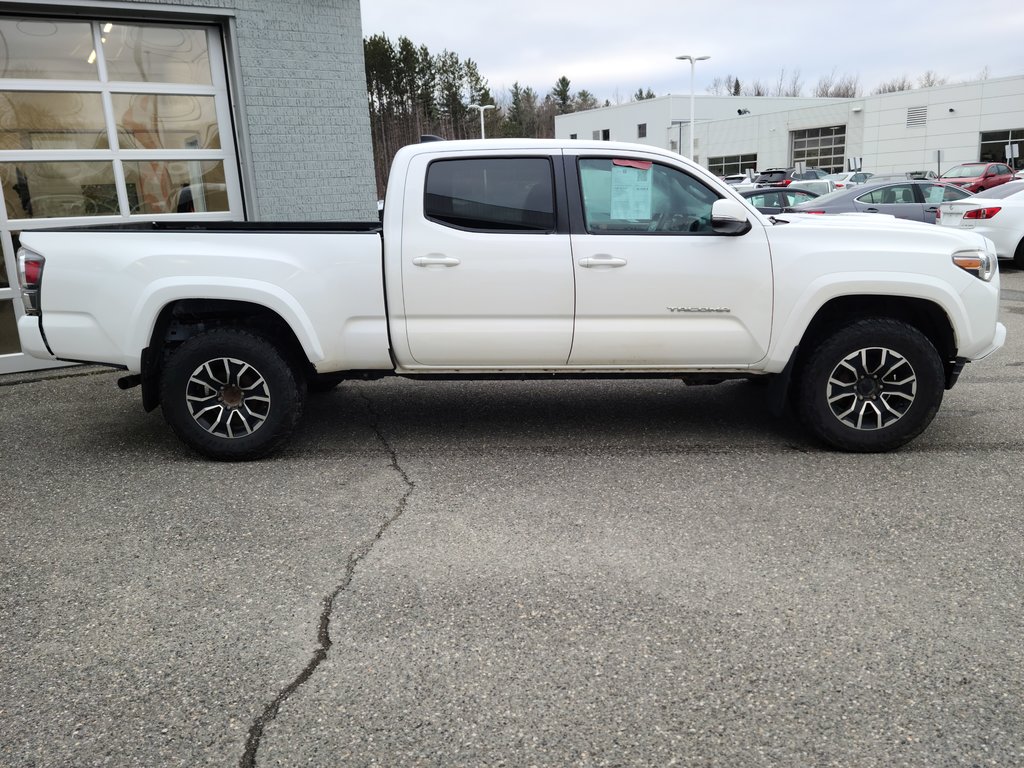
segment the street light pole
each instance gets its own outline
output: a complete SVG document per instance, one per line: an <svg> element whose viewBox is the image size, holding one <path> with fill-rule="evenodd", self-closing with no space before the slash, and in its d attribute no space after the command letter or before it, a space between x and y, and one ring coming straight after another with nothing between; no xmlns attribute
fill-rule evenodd
<svg viewBox="0 0 1024 768"><path fill-rule="evenodd" d="M495 109L495 105L491 104L482 105L474 104L470 104L468 108L479 110L481 138L485 138L485 126L484 119L485 111L489 109Z"/></svg>
<svg viewBox="0 0 1024 768"><path fill-rule="evenodd" d="M675 57L679 60L685 60L690 62L690 99L689 152L689 159L693 160L694 152L694 132L695 110L694 78L695 74L695 62L700 61L707 60L711 57L707 55L700 56L684 55Z"/></svg>

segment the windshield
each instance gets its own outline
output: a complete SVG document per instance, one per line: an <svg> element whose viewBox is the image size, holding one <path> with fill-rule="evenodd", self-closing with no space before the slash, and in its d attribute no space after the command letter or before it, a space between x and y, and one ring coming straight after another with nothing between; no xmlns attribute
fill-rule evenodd
<svg viewBox="0 0 1024 768"><path fill-rule="evenodd" d="M1024 181L1015 181L996 186L975 194L974 198L1002 199L1018 195L1024 192Z"/></svg>
<svg viewBox="0 0 1024 768"><path fill-rule="evenodd" d="M963 164L955 167L942 174L941 178L964 178L977 177L982 175L985 168L985 164Z"/></svg>

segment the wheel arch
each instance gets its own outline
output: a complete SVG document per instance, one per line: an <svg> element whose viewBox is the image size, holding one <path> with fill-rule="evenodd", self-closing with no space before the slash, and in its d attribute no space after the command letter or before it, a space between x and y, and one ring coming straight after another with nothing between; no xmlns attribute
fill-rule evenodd
<svg viewBox="0 0 1024 768"><path fill-rule="evenodd" d="M918 329L929 339L940 355L948 379L957 371L955 331L946 310L930 299L893 295L846 295L835 297L824 303L813 316L798 343L793 349L786 366L778 376L779 382L773 389L773 409L778 413L796 396L796 388L791 384L794 372L799 371L809 355L818 344L837 330L858 320L871 317L888 318L902 321Z"/></svg>
<svg viewBox="0 0 1024 768"><path fill-rule="evenodd" d="M952 322L943 308L933 301L921 298L895 295L857 295L835 297L820 307L809 324L799 345L805 349L831 334L838 328L860 319L871 317L886 318L902 321L918 329L929 339L944 360L952 359L956 354L956 341Z"/></svg>
<svg viewBox="0 0 1024 768"><path fill-rule="evenodd" d="M166 361L176 348L195 335L217 328L238 327L260 334L275 342L297 371L308 376L315 372L301 341L289 323L276 311L259 303L230 299L193 298L171 301L162 308L156 318L149 340L141 355L142 397L144 410L151 411L159 405L160 391L160 376Z"/></svg>

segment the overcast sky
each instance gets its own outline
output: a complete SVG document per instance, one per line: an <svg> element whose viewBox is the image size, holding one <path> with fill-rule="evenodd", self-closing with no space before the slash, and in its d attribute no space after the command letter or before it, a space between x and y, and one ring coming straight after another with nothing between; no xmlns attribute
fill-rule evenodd
<svg viewBox="0 0 1024 768"><path fill-rule="evenodd" d="M473 59L497 100L517 81L544 96L562 74L569 78L573 92L584 89L613 103L628 101L638 88L653 90L656 95L689 94L690 64L674 59L681 54L712 57L696 64L695 93L704 94L714 78L734 75L742 84L757 80L769 87L798 73L807 97L823 75L855 76L864 95L882 83L904 75L915 81L929 69L950 82L977 80L986 69L989 77L1024 75L1024 3L1019 0L862 0L856 2L772 0L769 4L742 0L462 0L361 0L363 37L382 33L395 42L402 35L436 55L447 48L463 60Z"/></svg>

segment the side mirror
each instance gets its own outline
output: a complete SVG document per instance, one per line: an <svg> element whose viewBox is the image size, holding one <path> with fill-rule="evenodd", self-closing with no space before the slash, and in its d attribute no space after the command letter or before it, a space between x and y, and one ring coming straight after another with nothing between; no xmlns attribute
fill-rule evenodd
<svg viewBox="0 0 1024 768"><path fill-rule="evenodd" d="M740 202L730 199L719 199L712 204L711 221L712 230L719 234L734 236L742 235L751 230L752 226L749 217L749 210Z"/></svg>

